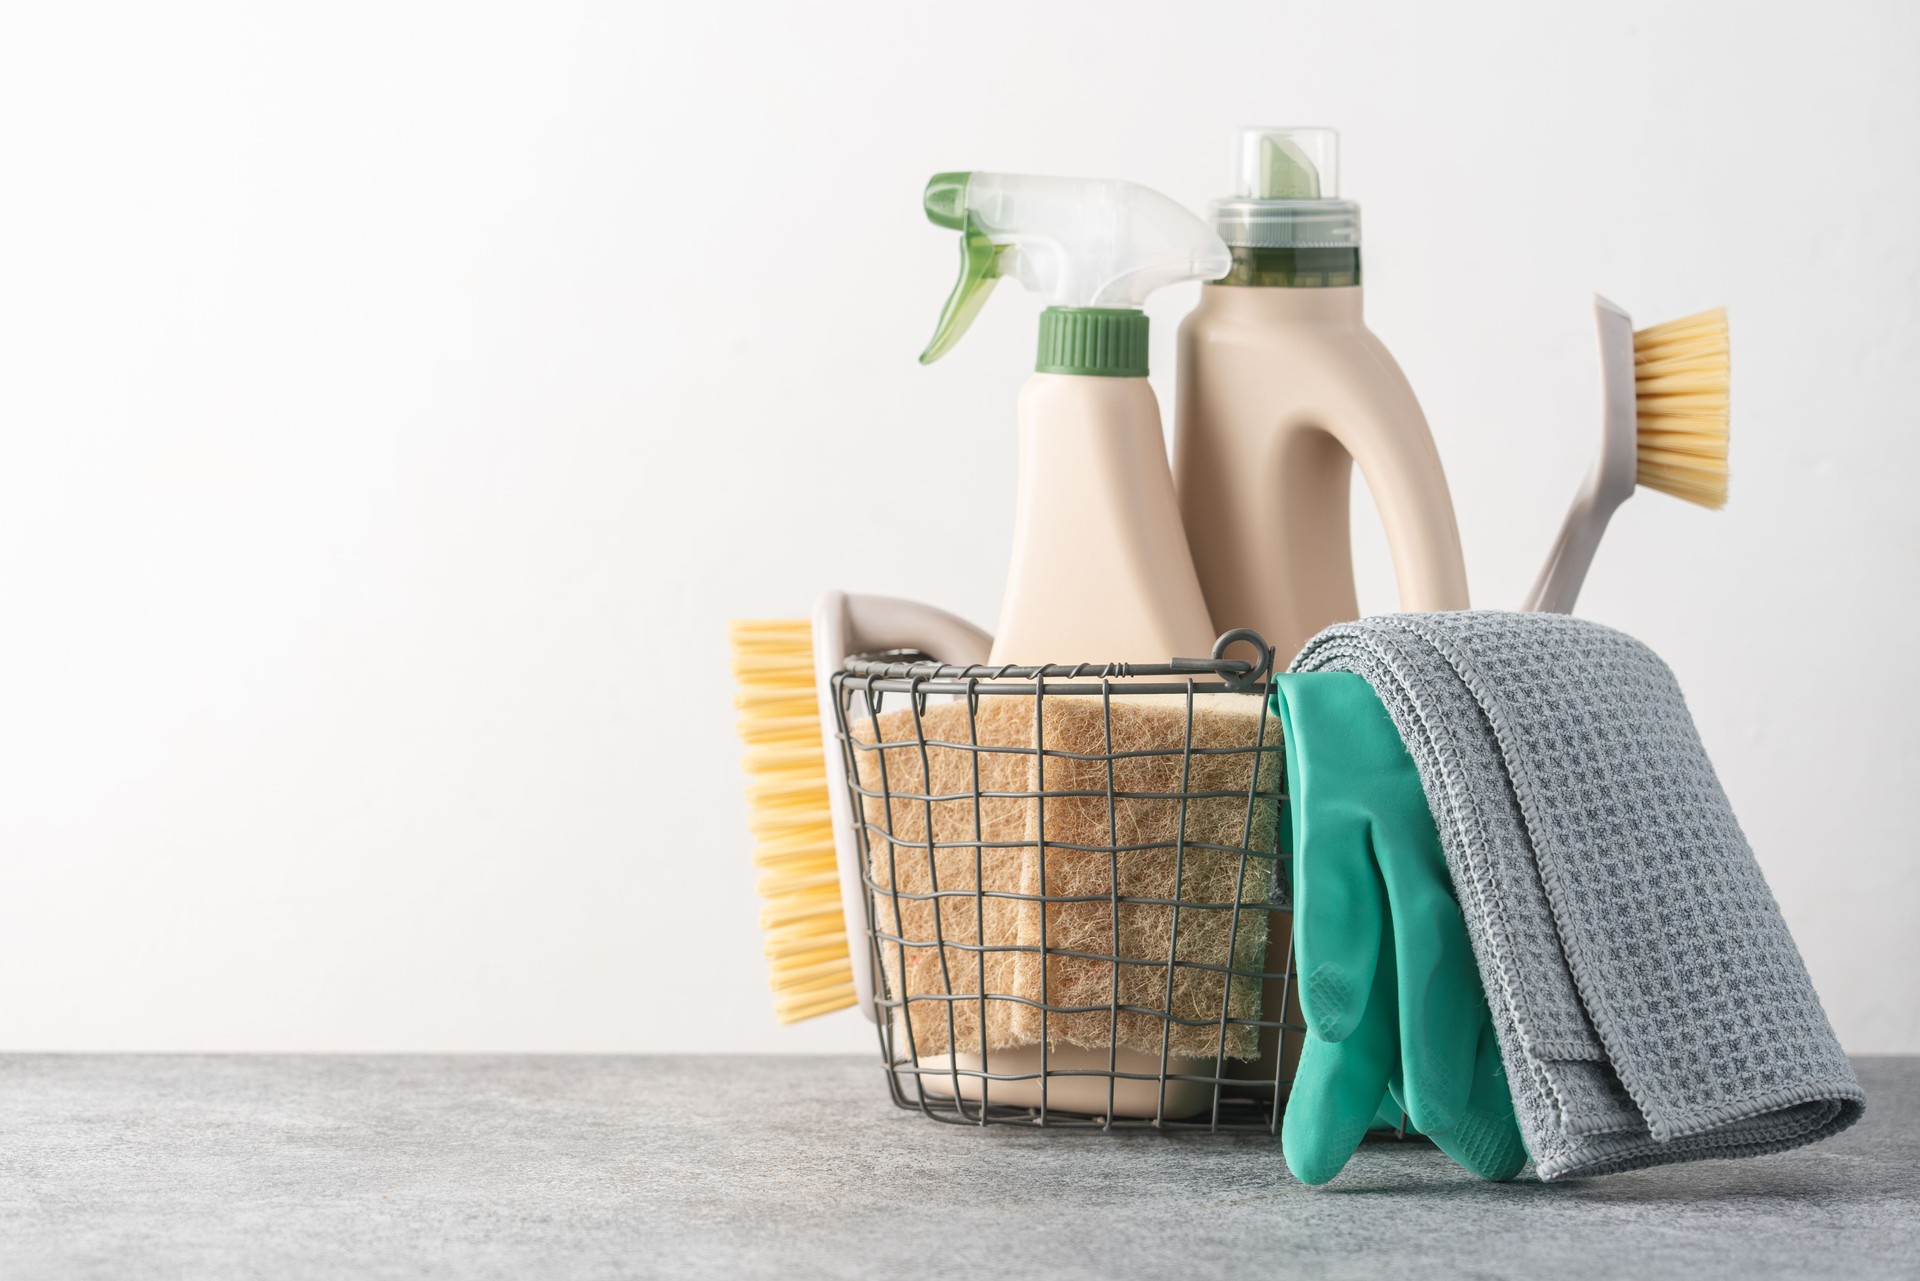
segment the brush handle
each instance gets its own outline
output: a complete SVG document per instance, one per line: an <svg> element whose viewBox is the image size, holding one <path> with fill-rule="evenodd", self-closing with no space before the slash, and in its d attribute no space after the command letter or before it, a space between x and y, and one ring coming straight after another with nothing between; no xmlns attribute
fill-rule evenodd
<svg viewBox="0 0 1920 1281"><path fill-rule="evenodd" d="M1602 379L1602 435L1600 451L1570 509L1558 537L1523 608L1532 612L1571 613L1601 538L1614 511L1635 491L1637 480L1637 448L1638 428L1632 321L1624 309L1602 297L1595 296L1595 315Z"/></svg>
<svg viewBox="0 0 1920 1281"><path fill-rule="evenodd" d="M913 648L952 665L973 665L987 662L994 638L979 627L942 609L907 599L873 595L846 595L847 626L844 641L852 647L842 654L826 656L836 669L849 654Z"/></svg>
<svg viewBox="0 0 1920 1281"><path fill-rule="evenodd" d="M1606 527L1618 503L1604 501L1596 471L1590 474L1570 508L1559 534L1523 607L1528 612L1571 613Z"/></svg>

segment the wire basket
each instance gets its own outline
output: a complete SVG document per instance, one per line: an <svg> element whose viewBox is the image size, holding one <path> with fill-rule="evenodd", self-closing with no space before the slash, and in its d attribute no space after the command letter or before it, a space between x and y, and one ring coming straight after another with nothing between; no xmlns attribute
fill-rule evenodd
<svg viewBox="0 0 1920 1281"><path fill-rule="evenodd" d="M1267 710L1272 649L1244 628L1221 636L1208 659L1175 659L1163 665L946 666L912 650L848 658L833 679L835 715L859 846L879 1048L894 1103L941 1121L965 1124L1276 1133L1304 1033L1292 980L1290 901L1277 840L1284 778L1280 724ZM1236 644L1254 648L1254 661L1225 657Z"/></svg>

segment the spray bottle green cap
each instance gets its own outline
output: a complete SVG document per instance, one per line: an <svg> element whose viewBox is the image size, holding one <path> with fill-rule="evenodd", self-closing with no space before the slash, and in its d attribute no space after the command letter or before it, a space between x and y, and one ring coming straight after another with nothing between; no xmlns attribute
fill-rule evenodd
<svg viewBox="0 0 1920 1281"><path fill-rule="evenodd" d="M1217 279L1232 266L1228 247L1202 220L1161 194L1128 182L967 172L937 173L926 186L922 204L931 223L961 232L961 273L920 362L931 363L952 348L975 318L999 279L1009 276L1043 297L1048 305L1041 318L1037 372L1109 376L1144 376L1147 372L1147 318L1140 309L1150 292L1174 282Z"/></svg>

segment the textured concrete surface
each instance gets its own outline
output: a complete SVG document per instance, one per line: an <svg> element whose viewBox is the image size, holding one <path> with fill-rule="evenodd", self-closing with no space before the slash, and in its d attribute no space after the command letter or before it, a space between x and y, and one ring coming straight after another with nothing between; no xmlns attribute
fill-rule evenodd
<svg viewBox="0 0 1920 1281"><path fill-rule="evenodd" d="M1863 1124L1826 1145L1771 1158L1670 1167L1571 1185L1479 1184L1425 1145L1369 1145L1335 1183L1314 1192L1290 1180L1271 1139L978 1131L937 1124L891 1107L875 1063L850 1058L0 1056L0 1276L9 1281L67 1278L492 1278L747 1277L1154 1278L1241 1277L1920 1277L1920 1058L1861 1060L1870 1106Z"/></svg>

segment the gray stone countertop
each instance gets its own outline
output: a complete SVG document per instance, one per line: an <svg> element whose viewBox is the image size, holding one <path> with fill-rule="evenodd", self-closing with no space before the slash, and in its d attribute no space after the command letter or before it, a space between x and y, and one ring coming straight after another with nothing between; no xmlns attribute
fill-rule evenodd
<svg viewBox="0 0 1920 1281"><path fill-rule="evenodd" d="M1049 1132L943 1125L891 1106L877 1060L843 1057L243 1056L0 1055L0 1277L10 1281L75 1278L371 1278L880 1277L905 1279L1307 1277L1345 1278L1920 1277L1920 1057L1859 1059L1870 1103L1865 1121L1832 1142L1770 1158L1682 1165L1564 1185L1478 1183L1425 1144L1368 1144L1336 1182L1314 1191L1291 1180L1270 1137Z"/></svg>

